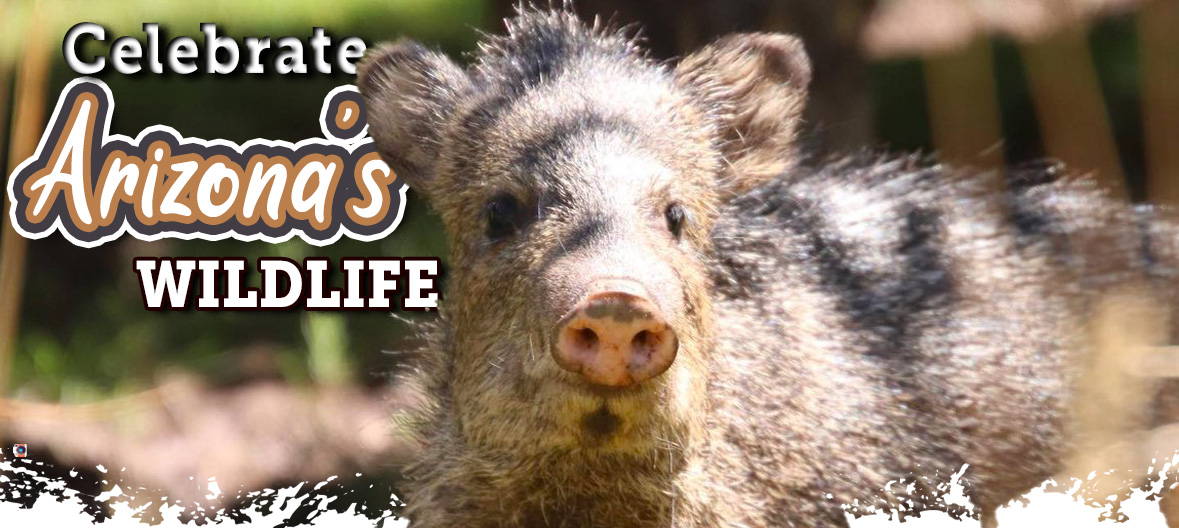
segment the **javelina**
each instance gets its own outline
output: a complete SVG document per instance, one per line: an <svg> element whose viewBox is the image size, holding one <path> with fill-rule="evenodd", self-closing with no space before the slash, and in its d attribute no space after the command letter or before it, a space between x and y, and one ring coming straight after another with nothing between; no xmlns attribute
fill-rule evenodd
<svg viewBox="0 0 1179 528"><path fill-rule="evenodd" d="M1176 281L1164 264L1179 261L1175 228L1152 219L1154 213L1113 202L1088 185L1055 177L1056 166L1029 167L1002 187L996 175L965 173L912 158L862 156L808 162L793 147L810 72L801 43L788 35L744 34L725 37L669 67L648 59L633 41L613 30L586 26L568 13L523 10L503 37L488 37L467 68L407 40L372 50L358 71L373 138L383 159L439 212L449 237L450 271L441 313L414 377L428 398L420 425L422 459L407 470L407 514L415 528L500 526L591 527L845 526L844 503L878 504L888 481L917 477L907 496L918 506L942 507L928 483L947 480L966 463L970 497L986 512L1058 471L1077 439L1070 435L1070 408L1089 346L1084 329L1102 301L1122 292L1168 304Z"/></svg>

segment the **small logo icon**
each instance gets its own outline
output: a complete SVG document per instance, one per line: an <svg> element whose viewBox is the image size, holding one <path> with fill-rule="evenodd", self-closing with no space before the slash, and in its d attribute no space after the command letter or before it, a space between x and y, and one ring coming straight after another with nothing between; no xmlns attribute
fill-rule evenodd
<svg viewBox="0 0 1179 528"><path fill-rule="evenodd" d="M27 457L27 448L26 444L15 444L13 448L14 457L21 458Z"/></svg>

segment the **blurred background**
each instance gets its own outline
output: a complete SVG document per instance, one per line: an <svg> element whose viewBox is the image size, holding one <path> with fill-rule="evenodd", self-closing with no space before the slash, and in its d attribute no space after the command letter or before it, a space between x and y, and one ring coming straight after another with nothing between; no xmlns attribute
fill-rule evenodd
<svg viewBox="0 0 1179 528"><path fill-rule="evenodd" d="M0 248L0 444L29 443L31 456L67 468L122 468L119 479L184 503L235 502L234 492L341 475L340 489L373 490L344 501L388 501L407 449L396 433L399 393L390 376L398 370L398 351L413 346L412 328L423 315L368 313L145 312L130 259L137 256L327 256L446 256L438 222L411 190L403 225L383 242L363 243L346 239L321 249L297 241L281 244L168 240L150 243L127 238L92 249L77 248L58 235L31 242L14 234L4 207ZM815 68L805 142L818 153L859 149L936 153L953 163L995 169L1048 156L1066 161L1075 172L1092 173L1113 193L1138 201L1179 204L1179 0L581 0L575 10L622 24L637 22L655 57L673 59L728 31L794 32L804 39ZM64 32L79 21L99 22L109 30L106 46L94 42L88 52L101 55L117 36L143 37L142 23L159 22L165 38L188 35L203 43L198 23L215 21L226 36L309 36L316 25L337 39L357 35L370 44L407 35L456 55L473 48L478 30L496 32L513 8L509 0L268 0L264 1L0 0L0 162L6 174L33 152L59 91L76 74L66 67L61 51ZM133 136L149 124L167 124L184 135L241 142L257 137L295 141L320 134L317 119L324 96L334 87L354 81L349 75L124 75L100 74L116 97L112 132ZM83 474L78 485L95 487L112 476ZM224 496L207 499L209 477L215 477Z"/></svg>

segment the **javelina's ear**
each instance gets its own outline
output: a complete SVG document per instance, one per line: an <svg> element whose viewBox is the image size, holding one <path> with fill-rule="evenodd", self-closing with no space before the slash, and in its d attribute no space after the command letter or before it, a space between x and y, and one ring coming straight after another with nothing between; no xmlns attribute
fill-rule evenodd
<svg viewBox="0 0 1179 528"><path fill-rule="evenodd" d="M382 159L415 190L429 195L435 162L446 123L460 97L469 90L470 80L466 72L443 54L430 50L412 40L403 40L392 44L386 44L370 50L357 68L357 82L366 106L369 132Z"/></svg>
<svg viewBox="0 0 1179 528"><path fill-rule="evenodd" d="M782 34L749 33L726 36L684 58L675 69L679 84L700 99L715 121L728 165L724 176L726 185L737 193L784 172L795 160L794 139L804 105L811 74L810 63L802 44L797 38Z"/></svg>

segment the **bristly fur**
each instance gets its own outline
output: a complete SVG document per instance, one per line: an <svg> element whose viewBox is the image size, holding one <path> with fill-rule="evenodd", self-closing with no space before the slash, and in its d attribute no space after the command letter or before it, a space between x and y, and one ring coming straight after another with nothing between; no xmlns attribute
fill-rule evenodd
<svg viewBox="0 0 1179 528"><path fill-rule="evenodd" d="M1156 401L1153 414L1132 408L1109 430L1097 430L1076 406L1124 401L1094 390L1089 381L1124 378L1099 368L1118 347L1160 344L1168 335L1138 335L1110 342L1103 314L1128 297L1149 307L1140 318L1179 337L1179 322L1166 311L1179 303L1179 229L1164 210L1130 208L1050 163L1013 170L1010 176L957 169L916 158L872 155L805 161L793 146L811 70L799 41L785 35L749 34L726 37L667 68L646 58L633 39L614 29L584 25L568 12L522 9L503 37L488 37L466 68L408 41L375 49L358 70L373 137L384 159L441 214L449 238L451 264L446 301L407 380L423 397L418 428L421 458L406 470L407 513L415 527L578 527L677 528L846 526L844 504L964 512L942 501L938 486L965 465L970 498L985 513L1073 464L1074 454L1123 433L1179 417L1179 391L1172 385L1134 383ZM666 373L624 391L593 387L552 360L553 330L594 275L621 275L640 283L678 336L678 356ZM510 236L490 235L489 206L509 197L515 205ZM665 215L671 204L683 210L683 232L669 232ZM610 420L611 428L587 427L595 416Z"/></svg>
<svg viewBox="0 0 1179 528"><path fill-rule="evenodd" d="M588 55L599 56L607 60L635 63L646 68L653 65L643 48L639 47L635 38L627 33L627 28L612 27L597 20L589 27L565 12L537 9L522 4L517 7L518 16L505 21L506 35L483 34L483 39L477 46L477 52L474 56L474 73L497 84L505 83L520 91L559 73L548 69L562 67L570 58ZM521 57L530 57L538 60L520 61Z"/></svg>

